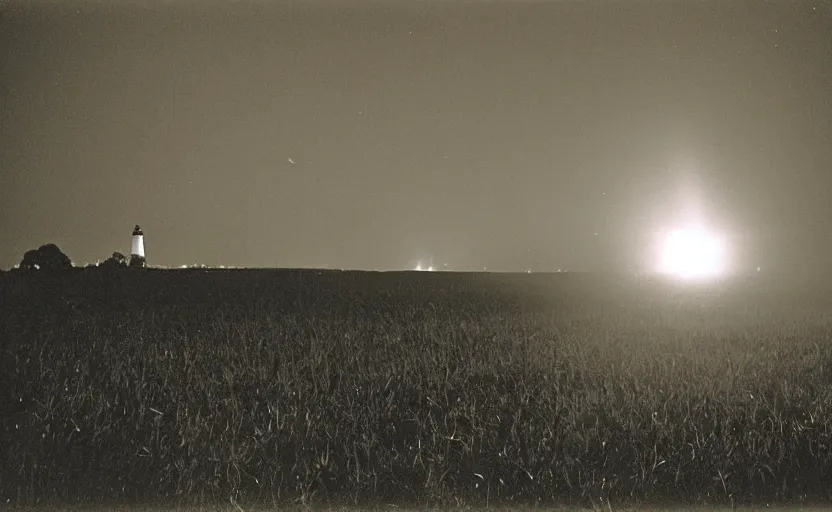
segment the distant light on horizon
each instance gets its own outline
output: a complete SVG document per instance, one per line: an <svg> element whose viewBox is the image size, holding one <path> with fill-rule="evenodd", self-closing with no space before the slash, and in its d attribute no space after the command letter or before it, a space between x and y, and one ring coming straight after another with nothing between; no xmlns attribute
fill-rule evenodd
<svg viewBox="0 0 832 512"><path fill-rule="evenodd" d="M426 266L421 263L423 262L418 262L414 268L415 271L427 271L431 272L434 271L434 267L432 265L428 265Z"/></svg>
<svg viewBox="0 0 832 512"><path fill-rule="evenodd" d="M685 280L710 278L717 277L725 273L727 265L727 257L725 244L722 238L700 226L685 228L678 228L670 231L661 243L657 272Z"/></svg>

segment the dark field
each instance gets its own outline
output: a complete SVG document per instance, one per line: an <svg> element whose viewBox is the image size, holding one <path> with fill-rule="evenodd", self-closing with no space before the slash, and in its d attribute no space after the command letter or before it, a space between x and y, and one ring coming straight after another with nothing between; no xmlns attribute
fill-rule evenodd
<svg viewBox="0 0 832 512"><path fill-rule="evenodd" d="M830 502L832 488L832 294L819 287L756 279L688 288L592 275L511 275L286 271L80 270L64 276L6 274L0 278L0 436L0 498L4 504L67 503L285 504L290 502L479 504L514 503L613 507L625 504L686 503L740 504Z"/></svg>

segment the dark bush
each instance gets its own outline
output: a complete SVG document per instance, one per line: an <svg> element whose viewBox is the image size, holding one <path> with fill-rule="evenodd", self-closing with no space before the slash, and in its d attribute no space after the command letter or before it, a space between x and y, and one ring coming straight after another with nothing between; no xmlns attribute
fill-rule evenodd
<svg viewBox="0 0 832 512"><path fill-rule="evenodd" d="M40 247L36 250L26 251L19 267L24 270L34 270L57 271L72 269L72 263L69 257L62 252L55 244L47 244Z"/></svg>
<svg viewBox="0 0 832 512"><path fill-rule="evenodd" d="M38 261L38 250L33 249L26 252L19 266L20 269L25 270L33 270L39 268Z"/></svg>
<svg viewBox="0 0 832 512"><path fill-rule="evenodd" d="M111 269L123 268L127 266L127 261L126 257L122 254L118 252L114 252L112 256L100 264L99 263L99 268L113 268Z"/></svg>

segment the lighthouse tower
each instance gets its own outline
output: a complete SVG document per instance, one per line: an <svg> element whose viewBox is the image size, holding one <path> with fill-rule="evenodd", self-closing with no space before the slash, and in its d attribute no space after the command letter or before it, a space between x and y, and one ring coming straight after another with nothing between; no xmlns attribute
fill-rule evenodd
<svg viewBox="0 0 832 512"><path fill-rule="evenodd" d="M131 254L130 261L130 266L145 267L145 255L143 237L143 233L139 225L136 225L133 231L132 236Z"/></svg>

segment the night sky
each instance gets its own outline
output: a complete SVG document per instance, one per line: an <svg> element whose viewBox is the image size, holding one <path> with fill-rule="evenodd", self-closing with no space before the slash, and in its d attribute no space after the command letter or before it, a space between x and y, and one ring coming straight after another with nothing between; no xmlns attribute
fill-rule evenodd
<svg viewBox="0 0 832 512"><path fill-rule="evenodd" d="M696 212L711 226L729 234L739 266L820 268L832 259L832 2L649 1L629 2L224 2L170 1L0 2L0 269L17 264L26 250L54 242L78 265L130 251L130 235L137 222L144 230L148 264L377 269L412 268L418 259L463 270L596 270L641 268L656 233Z"/></svg>

